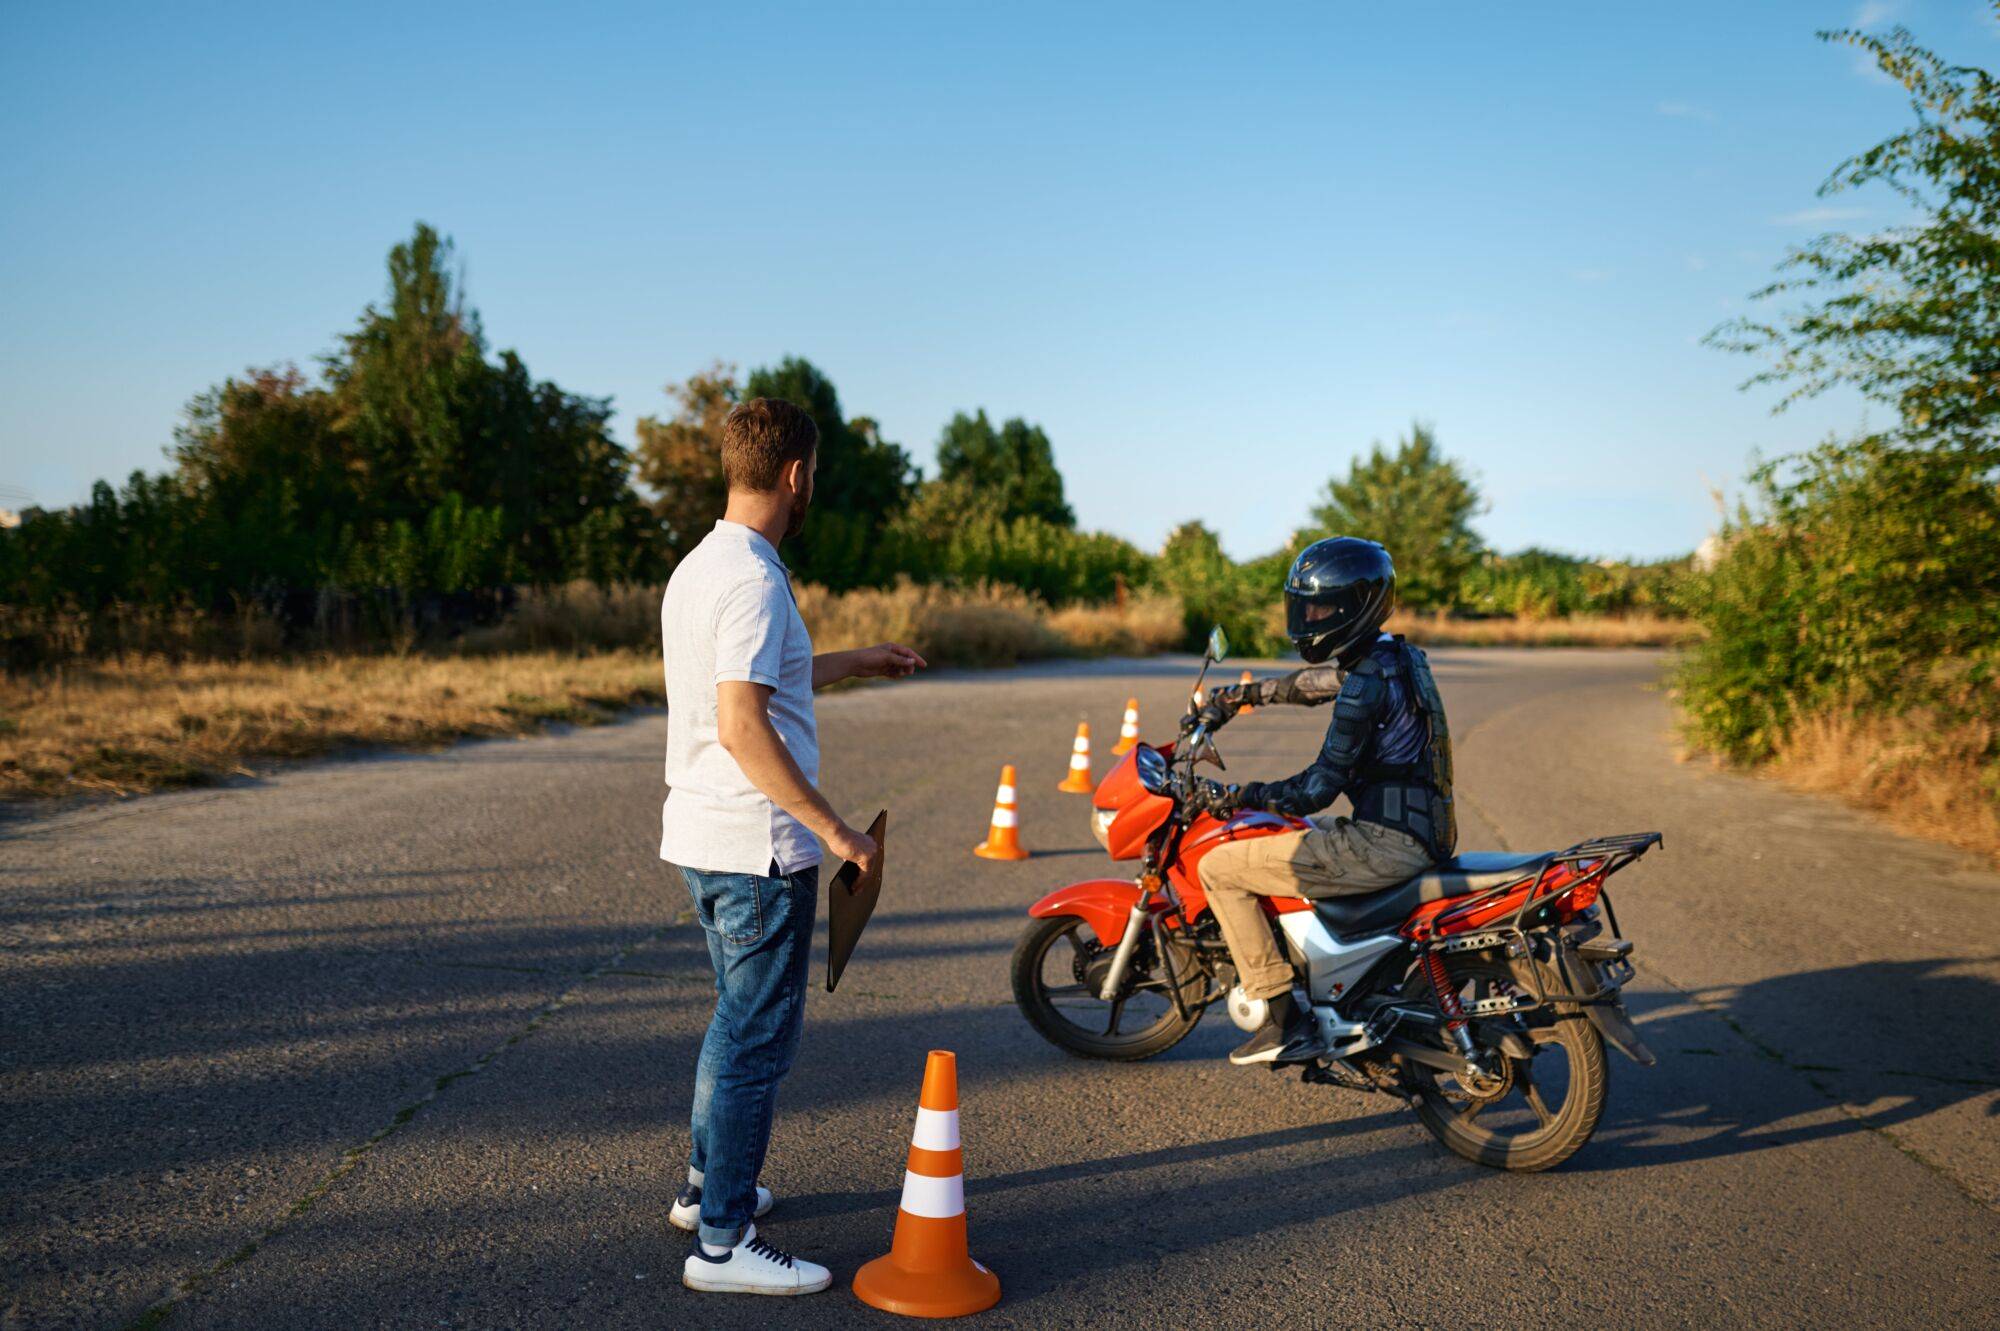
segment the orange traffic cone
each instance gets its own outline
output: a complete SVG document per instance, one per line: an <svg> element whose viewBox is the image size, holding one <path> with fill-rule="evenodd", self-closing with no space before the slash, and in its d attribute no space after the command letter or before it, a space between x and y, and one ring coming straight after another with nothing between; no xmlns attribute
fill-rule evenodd
<svg viewBox="0 0 2000 1331"><path fill-rule="evenodd" d="M1015 768L1010 764L1002 767L987 840L974 848L974 854L983 858L1014 861L1029 858L1029 853L1019 841L1016 778Z"/></svg>
<svg viewBox="0 0 2000 1331"><path fill-rule="evenodd" d="M1064 792L1090 794L1095 788L1091 777L1089 724L1081 721L1074 742L1068 773L1057 789Z"/></svg>
<svg viewBox="0 0 2000 1331"><path fill-rule="evenodd" d="M957 1317L993 1307L1001 1295L997 1276L969 1257L963 1197L963 1169L954 1053L937 1049L929 1052L891 1251L861 1267L853 1281L853 1292L864 1303L896 1314L926 1317Z"/></svg>
<svg viewBox="0 0 2000 1331"><path fill-rule="evenodd" d="M1125 708L1118 742L1111 752L1115 755L1122 755L1132 750L1139 743L1138 714L1138 703L1136 698L1129 698Z"/></svg>
<svg viewBox="0 0 2000 1331"><path fill-rule="evenodd" d="M1240 686L1246 690L1254 682L1252 673L1248 670L1244 670L1241 675ZM1238 715L1247 715L1255 711L1255 706L1246 703L1238 709Z"/></svg>

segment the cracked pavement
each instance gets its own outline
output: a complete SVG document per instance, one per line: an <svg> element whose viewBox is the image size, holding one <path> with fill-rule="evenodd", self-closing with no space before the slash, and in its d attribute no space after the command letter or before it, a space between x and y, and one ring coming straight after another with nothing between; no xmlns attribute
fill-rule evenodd
<svg viewBox="0 0 2000 1331"><path fill-rule="evenodd" d="M1397 1106L1222 1062L1238 1034L1218 1012L1169 1054L1134 1066L1082 1063L1044 1044L1013 1010L1006 967L1029 903L1053 885L1115 870L1088 838L1082 798L1056 793L1077 719L1091 720L1101 776L1125 697L1138 696L1149 735L1169 728L1192 672L1185 660L1050 665L839 692L819 700L828 791L856 817L891 808L885 897L838 994L825 995L817 957L803 1054L783 1097L766 1180L779 1194L770 1236L835 1268L834 1291L796 1302L695 1296L677 1284L684 1239L662 1217L682 1168L693 1053L708 1015L709 970L679 877L656 859L664 717L651 712L596 730L292 767L237 786L15 817L0 826L0 1327L412 1327L888 1325L845 1291L854 1268L887 1247L925 1049L959 1052L973 1252L1004 1280L994 1325L1590 1322L1629 1325L1993 1324L2000 1286L2000 876L1958 854L1896 836L1833 804L1676 758L1654 652L1436 651L1457 742L1464 848L1536 849L1607 832L1661 829L1667 842L1612 884L1639 968L1631 1005L1662 1066L1613 1061L1611 1100L1595 1142L1551 1175L1509 1177L1451 1157ZM1325 714L1265 708L1222 734L1233 778L1280 775L1308 760ZM1000 764L1019 765L1026 863L975 860Z"/></svg>

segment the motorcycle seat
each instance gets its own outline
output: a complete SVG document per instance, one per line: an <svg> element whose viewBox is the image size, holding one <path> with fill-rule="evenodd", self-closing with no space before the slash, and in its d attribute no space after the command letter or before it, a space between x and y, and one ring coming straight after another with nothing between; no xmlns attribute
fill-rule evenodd
<svg viewBox="0 0 2000 1331"><path fill-rule="evenodd" d="M1382 932L1397 926L1422 905L1512 883L1534 875L1556 852L1521 854L1471 852L1438 863L1402 883L1365 894L1312 900L1315 910L1333 933L1343 937Z"/></svg>

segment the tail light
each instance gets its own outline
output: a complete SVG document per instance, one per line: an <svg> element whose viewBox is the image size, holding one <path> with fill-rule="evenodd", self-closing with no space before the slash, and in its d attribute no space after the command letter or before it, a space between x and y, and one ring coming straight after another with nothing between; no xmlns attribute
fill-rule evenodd
<svg viewBox="0 0 2000 1331"><path fill-rule="evenodd" d="M1561 905L1563 912L1569 916L1577 915L1591 908L1597 901L1604 884L1604 861L1589 861L1580 867L1581 878L1567 893Z"/></svg>

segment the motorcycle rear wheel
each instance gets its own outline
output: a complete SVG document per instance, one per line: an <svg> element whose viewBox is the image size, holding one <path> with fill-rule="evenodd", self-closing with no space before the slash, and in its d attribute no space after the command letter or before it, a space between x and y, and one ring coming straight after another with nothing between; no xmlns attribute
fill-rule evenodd
<svg viewBox="0 0 2000 1331"><path fill-rule="evenodd" d="M1524 1026L1535 1057L1512 1059L1498 1049L1493 1026L1478 1020L1471 1022L1475 1043L1505 1063L1504 1089L1462 1087L1451 1074L1417 1064L1406 1064L1406 1076L1419 1097L1415 1110L1423 1124L1451 1151L1475 1163L1516 1172L1537 1172L1561 1165L1590 1140L1602 1114L1608 1092L1608 1064L1601 1035L1580 1007L1573 1004L1554 1004L1510 1018ZM1447 964L1465 1002L1527 988L1514 964L1492 957L1453 957ZM1561 992L1563 982L1553 969L1537 968L1542 992ZM1429 983L1418 977L1411 988L1430 998ZM1558 1105L1548 1103L1557 1088L1562 1095Z"/></svg>
<svg viewBox="0 0 2000 1331"><path fill-rule="evenodd" d="M1135 1061L1153 1057L1180 1042L1199 1023L1202 1008L1192 1005L1184 1018L1176 1011L1149 941L1132 956L1123 995L1114 1003L1104 1003L1082 978L1109 955L1080 916L1056 916L1032 921L1016 948L1011 969L1016 1003L1030 1024L1047 1040L1075 1056L1116 1061Z"/></svg>

